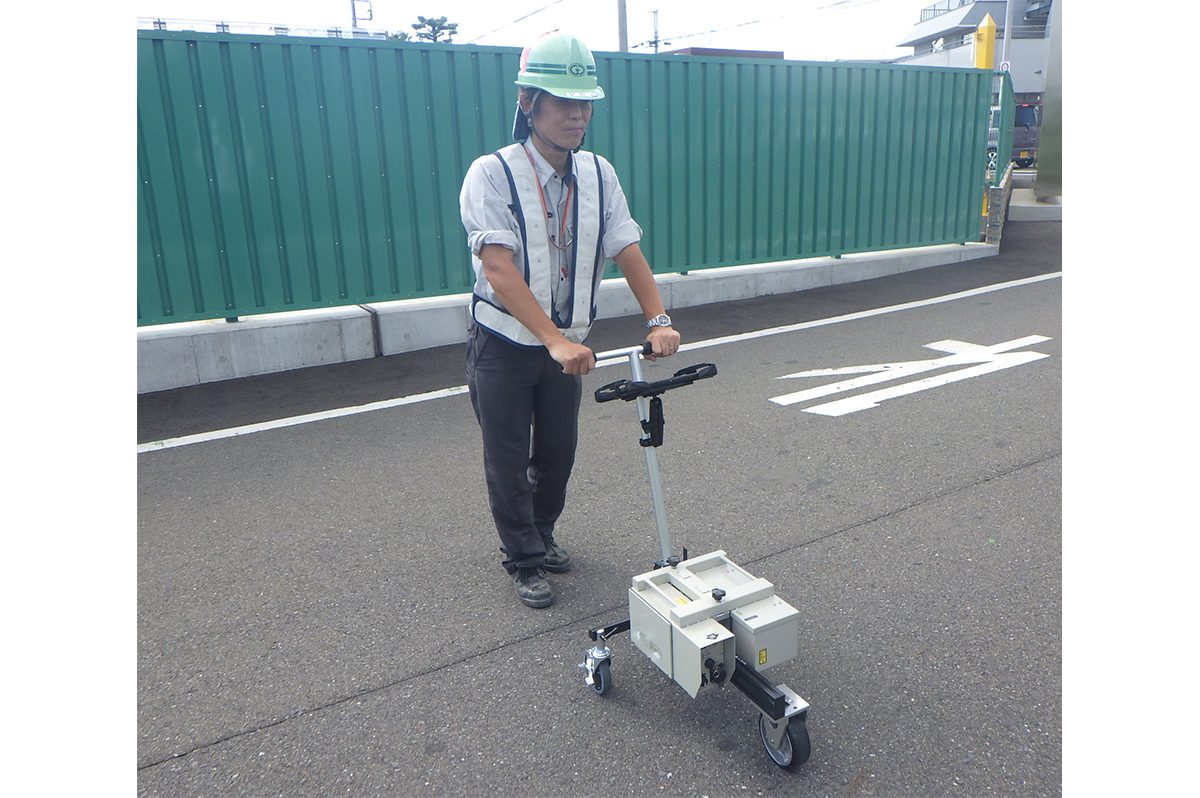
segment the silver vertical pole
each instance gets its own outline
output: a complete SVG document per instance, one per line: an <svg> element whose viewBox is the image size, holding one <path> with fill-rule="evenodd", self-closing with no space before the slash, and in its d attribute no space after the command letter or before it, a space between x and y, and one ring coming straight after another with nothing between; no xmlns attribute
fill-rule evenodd
<svg viewBox="0 0 1200 798"><path fill-rule="evenodd" d="M626 7L626 0L617 0L618 12L618 26L619 52L628 52L627 18Z"/></svg>
<svg viewBox="0 0 1200 798"><path fill-rule="evenodd" d="M665 511L665 505L656 451L655 447L645 446L646 465L655 520L658 533L662 558L664 562L671 556L673 548ZM639 382L644 380L640 362L640 354L636 351L630 353L629 358L633 381ZM650 420L650 400L645 397L637 397L636 403L640 418L644 421Z"/></svg>
<svg viewBox="0 0 1200 798"><path fill-rule="evenodd" d="M1004 29L1001 61L1007 63L1008 59L1009 44L1011 36L1013 9L1015 2L1023 2L1023 0L1007 0L1006 5Z"/></svg>

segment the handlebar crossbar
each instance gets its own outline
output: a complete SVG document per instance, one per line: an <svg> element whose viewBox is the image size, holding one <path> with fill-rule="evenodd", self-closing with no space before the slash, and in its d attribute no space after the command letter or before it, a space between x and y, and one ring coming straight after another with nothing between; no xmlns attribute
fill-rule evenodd
<svg viewBox="0 0 1200 798"><path fill-rule="evenodd" d="M624 357L634 354L639 354L643 356L648 356L652 354L652 346L649 341L645 341L644 343L638 346L611 350L594 354L596 362L603 360Z"/></svg>

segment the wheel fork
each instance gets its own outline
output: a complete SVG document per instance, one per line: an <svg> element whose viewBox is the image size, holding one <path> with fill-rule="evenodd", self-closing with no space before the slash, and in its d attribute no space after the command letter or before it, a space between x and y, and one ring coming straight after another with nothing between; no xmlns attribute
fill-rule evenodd
<svg viewBox="0 0 1200 798"><path fill-rule="evenodd" d="M586 651L584 661L577 666L585 672L585 683L590 686L594 686L594 674L601 663L607 660L611 660L612 653L610 648L605 644L608 638L618 633L629 630L631 625L629 619L597 629L593 629L588 632L590 638L597 644Z"/></svg>

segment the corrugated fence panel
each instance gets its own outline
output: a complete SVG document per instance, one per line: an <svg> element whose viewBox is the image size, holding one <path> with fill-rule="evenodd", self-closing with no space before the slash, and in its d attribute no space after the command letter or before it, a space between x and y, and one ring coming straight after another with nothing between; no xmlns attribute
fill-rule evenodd
<svg viewBox="0 0 1200 798"><path fill-rule="evenodd" d="M1015 121L1015 100L1011 75L1007 72L996 72L993 78L991 101L991 127L988 132L989 148L995 147L994 166L990 183L994 187L1001 183L1009 162L1012 149L1013 130Z"/></svg>
<svg viewBox="0 0 1200 798"><path fill-rule="evenodd" d="M461 179L472 159L510 142L519 49L374 41L156 31L138 31L138 323L150 324L468 292L474 279L457 208ZM632 211L644 230L643 248L658 273L977 239L992 94L991 73L978 70L600 53L597 69L608 96L598 104L585 146L607 157L617 168Z"/></svg>

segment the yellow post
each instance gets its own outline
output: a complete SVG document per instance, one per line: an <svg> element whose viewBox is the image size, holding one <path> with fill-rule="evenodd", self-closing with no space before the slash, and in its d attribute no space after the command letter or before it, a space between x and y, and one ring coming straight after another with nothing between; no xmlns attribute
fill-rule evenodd
<svg viewBox="0 0 1200 798"><path fill-rule="evenodd" d="M989 12L980 23L974 35L974 45L975 67L981 69L994 70L995 62L996 23ZM988 213L988 199L987 188L985 188L982 205L982 216L986 217ZM1002 161L1005 154L997 153L997 169Z"/></svg>
<svg viewBox="0 0 1200 798"><path fill-rule="evenodd" d="M975 68L993 70L995 65L996 24L989 12L980 23L974 35L974 44Z"/></svg>

